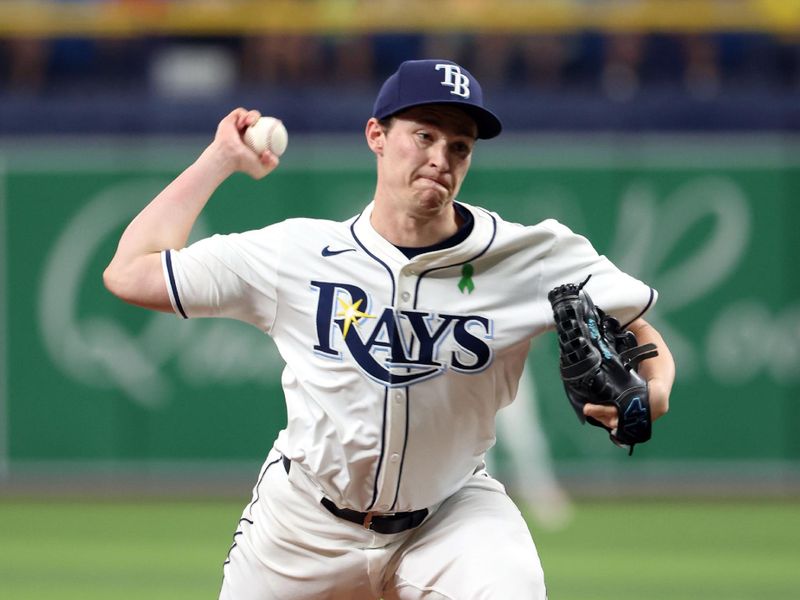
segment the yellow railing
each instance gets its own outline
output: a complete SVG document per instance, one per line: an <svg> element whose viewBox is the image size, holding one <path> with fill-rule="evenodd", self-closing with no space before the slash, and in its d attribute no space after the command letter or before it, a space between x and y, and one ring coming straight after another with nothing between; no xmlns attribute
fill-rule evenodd
<svg viewBox="0 0 800 600"><path fill-rule="evenodd" d="M460 31L466 32L551 33L584 30L612 32L643 31L661 32L750 31L800 35L800 0L276 0L99 0L83 2L59 2L40 0L0 0L0 36L79 36L120 37L146 35L231 35L282 32L349 34L397 31L443 32Z"/></svg>

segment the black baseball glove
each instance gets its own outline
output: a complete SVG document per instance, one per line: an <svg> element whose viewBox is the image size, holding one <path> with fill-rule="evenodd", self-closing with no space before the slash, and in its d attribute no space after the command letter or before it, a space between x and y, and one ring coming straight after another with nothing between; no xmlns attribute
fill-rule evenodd
<svg viewBox="0 0 800 600"><path fill-rule="evenodd" d="M547 294L553 310L560 351L560 372L568 398L580 421L606 429L615 445L628 448L631 455L635 444L646 442L651 436L651 414L647 384L637 372L639 362L658 355L655 344L638 345L633 333L622 328L616 319L607 315L595 305L583 288L589 279L580 284L563 284ZM612 430L599 421L582 413L585 403L616 406L619 416L618 427Z"/></svg>

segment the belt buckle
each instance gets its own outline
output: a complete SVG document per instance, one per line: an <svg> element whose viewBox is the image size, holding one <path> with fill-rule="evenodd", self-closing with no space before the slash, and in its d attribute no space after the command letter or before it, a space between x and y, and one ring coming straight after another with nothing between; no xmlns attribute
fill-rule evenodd
<svg viewBox="0 0 800 600"><path fill-rule="evenodd" d="M377 513L372 511L365 513L365 517L363 523L363 527L371 531L372 527L373 518L376 516L382 517L387 516L393 516L397 513Z"/></svg>

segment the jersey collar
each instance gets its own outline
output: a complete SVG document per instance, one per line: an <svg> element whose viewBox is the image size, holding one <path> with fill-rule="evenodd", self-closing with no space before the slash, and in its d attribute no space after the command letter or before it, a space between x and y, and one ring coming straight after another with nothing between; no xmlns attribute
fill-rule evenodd
<svg viewBox="0 0 800 600"><path fill-rule="evenodd" d="M474 226L469 236L460 243L454 246L421 254L409 259L396 247L380 235L372 226L370 220L374 205L372 201L357 218L352 227L352 231L356 241L377 258L389 265L395 270L413 264L418 266L420 270L437 269L461 264L473 260L485 252L493 241L496 229L495 217L485 210L460 202L458 203L471 213L474 219Z"/></svg>

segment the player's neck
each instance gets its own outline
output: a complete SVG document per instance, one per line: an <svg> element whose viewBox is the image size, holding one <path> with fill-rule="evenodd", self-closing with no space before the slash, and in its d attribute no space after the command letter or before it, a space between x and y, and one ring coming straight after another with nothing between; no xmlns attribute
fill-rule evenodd
<svg viewBox="0 0 800 600"><path fill-rule="evenodd" d="M458 230L461 223L461 218L454 209L452 201L440 211L433 214L427 214L406 210L396 210L386 203L376 200L370 221L374 229L385 239L394 245L410 248L431 246L439 243L454 235Z"/></svg>

